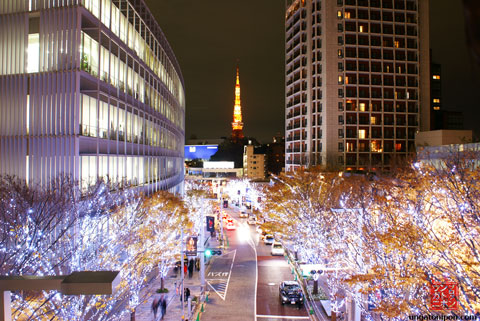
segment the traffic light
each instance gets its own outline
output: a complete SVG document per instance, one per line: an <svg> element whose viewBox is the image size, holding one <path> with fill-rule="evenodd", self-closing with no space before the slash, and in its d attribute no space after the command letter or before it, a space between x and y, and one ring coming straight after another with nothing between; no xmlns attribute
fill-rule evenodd
<svg viewBox="0 0 480 321"><path fill-rule="evenodd" d="M209 257L213 255L220 255L222 254L222 250L220 249L206 249L205 252L205 256L208 257Z"/></svg>

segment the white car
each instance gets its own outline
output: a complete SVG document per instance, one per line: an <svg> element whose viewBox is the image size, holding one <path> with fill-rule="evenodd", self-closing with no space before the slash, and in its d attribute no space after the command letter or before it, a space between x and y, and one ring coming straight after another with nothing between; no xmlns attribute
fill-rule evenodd
<svg viewBox="0 0 480 321"><path fill-rule="evenodd" d="M284 253L284 249L281 243L277 242L273 242L271 249L271 255L281 255L283 256L285 252Z"/></svg>
<svg viewBox="0 0 480 321"><path fill-rule="evenodd" d="M251 225L256 225L256 217L254 216L250 216L247 221L248 224Z"/></svg>
<svg viewBox="0 0 480 321"><path fill-rule="evenodd" d="M241 211L240 216L239 214L240 218L247 218L248 216L248 215L245 211Z"/></svg>
<svg viewBox="0 0 480 321"><path fill-rule="evenodd" d="M266 234L268 235L265 235L264 240L264 244L268 245L272 245L274 242L274 236L270 234Z"/></svg>

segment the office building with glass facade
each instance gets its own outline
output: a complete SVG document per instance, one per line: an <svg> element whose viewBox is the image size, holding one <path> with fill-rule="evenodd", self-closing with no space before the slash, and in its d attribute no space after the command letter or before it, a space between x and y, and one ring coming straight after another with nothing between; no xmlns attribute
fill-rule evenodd
<svg viewBox="0 0 480 321"><path fill-rule="evenodd" d="M101 178L143 187L149 192L159 190L182 191L184 176L185 95L183 78L176 58L157 22L142 0L2 0L0 7L0 172L17 176L31 182L46 184L58 175L66 174L79 181L85 187Z"/></svg>
<svg viewBox="0 0 480 321"><path fill-rule="evenodd" d="M287 0L285 21L286 87L286 171L302 167L319 166L334 170L355 170L376 171L390 170L395 164L402 163L408 154L415 151L415 133L420 130L430 130L429 0Z"/></svg>

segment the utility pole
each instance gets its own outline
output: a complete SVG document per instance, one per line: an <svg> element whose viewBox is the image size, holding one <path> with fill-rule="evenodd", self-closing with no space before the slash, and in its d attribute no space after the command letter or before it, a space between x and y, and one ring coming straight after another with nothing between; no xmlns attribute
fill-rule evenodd
<svg viewBox="0 0 480 321"><path fill-rule="evenodd" d="M182 227L181 234L181 289L180 294L182 309L182 320L186 319L185 318L184 307L184 276L185 278L184 271L184 234L183 229Z"/></svg>
<svg viewBox="0 0 480 321"><path fill-rule="evenodd" d="M200 291L202 296L204 295L205 287L205 257L204 253L205 249L205 226L206 222L205 211L205 207L204 205L205 199L202 199L202 214L201 212L202 220L200 232L200 241L201 247L197 253L200 253L200 268L201 286Z"/></svg>

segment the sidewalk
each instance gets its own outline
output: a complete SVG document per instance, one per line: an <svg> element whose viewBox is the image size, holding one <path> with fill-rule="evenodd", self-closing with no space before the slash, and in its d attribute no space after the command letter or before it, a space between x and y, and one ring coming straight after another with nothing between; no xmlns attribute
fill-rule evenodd
<svg viewBox="0 0 480 321"><path fill-rule="evenodd" d="M168 293L164 294L167 300L167 306L166 313L163 320L168 321L173 321L188 320L188 311L187 302L184 302L184 314L182 314L182 305L180 301L179 293L176 293L175 286L176 284L179 289L181 285L181 271L178 271L178 275L175 275L173 269L171 269L164 280L164 287L168 289ZM145 297L147 298L145 303L139 305L136 310L135 321L154 321L154 316L151 306L155 296L160 297L161 294L156 293L156 290L160 288L161 280L158 276L142 291L140 297ZM200 271L194 270L192 278L188 278L188 273L185 275L184 288L190 288L190 296L193 300L195 296L199 299L201 288ZM218 246L218 242L214 239L211 239L209 243L211 248ZM206 274L208 273L209 265L205 265ZM157 316L157 320L160 320L160 308ZM192 315L190 320L195 320L197 317ZM194 308L194 304L192 301L192 308ZM208 290L208 285L206 285L206 290ZM181 317L185 314L185 318Z"/></svg>

